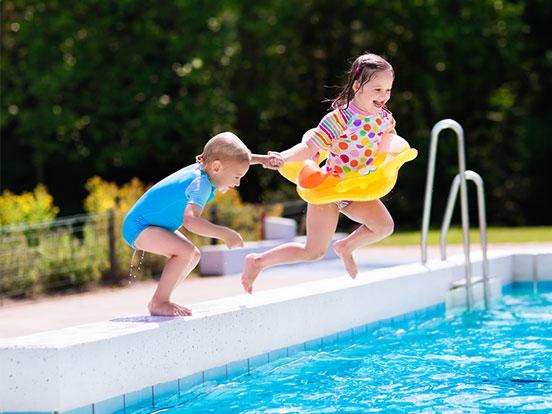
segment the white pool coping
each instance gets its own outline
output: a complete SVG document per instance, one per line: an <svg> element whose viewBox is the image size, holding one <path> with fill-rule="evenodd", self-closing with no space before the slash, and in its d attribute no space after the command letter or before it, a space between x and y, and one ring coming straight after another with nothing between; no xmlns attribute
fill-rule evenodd
<svg viewBox="0 0 552 414"><path fill-rule="evenodd" d="M345 277L325 279L293 286L195 304L193 316L179 319L136 316L14 338L0 339L0 412L47 411L62 411L81 407L157 384L168 382L228 364L381 320L441 304L453 283L464 278L464 256L455 256L445 262L431 261L425 265L413 264L361 272L355 281ZM489 252L490 277L499 279L504 285L516 281L530 281L535 267L538 281L552 280L552 250L541 249L529 254L519 254L514 251ZM472 268L474 277L481 275L481 258L474 253Z"/></svg>

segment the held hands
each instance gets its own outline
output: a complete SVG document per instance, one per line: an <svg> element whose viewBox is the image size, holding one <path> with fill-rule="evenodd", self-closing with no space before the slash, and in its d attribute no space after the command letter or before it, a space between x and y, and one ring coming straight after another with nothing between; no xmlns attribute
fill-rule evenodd
<svg viewBox="0 0 552 414"><path fill-rule="evenodd" d="M234 230L229 228L225 228L224 234L222 238L228 248L232 249L233 248L239 247L243 247L244 243L242 238L240 234Z"/></svg>
<svg viewBox="0 0 552 414"><path fill-rule="evenodd" d="M278 169L283 166L285 162L282 155L280 153L276 152L269 151L268 154L264 155L256 154L252 154L250 164L261 164L265 168L274 170Z"/></svg>
<svg viewBox="0 0 552 414"><path fill-rule="evenodd" d="M263 167L269 169L276 170L280 168L284 165L285 162L282 156L279 152L269 151L267 155L264 159L262 163Z"/></svg>

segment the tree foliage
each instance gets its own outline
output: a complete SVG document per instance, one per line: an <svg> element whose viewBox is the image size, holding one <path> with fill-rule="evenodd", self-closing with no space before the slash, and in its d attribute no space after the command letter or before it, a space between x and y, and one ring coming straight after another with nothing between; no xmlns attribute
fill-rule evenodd
<svg viewBox="0 0 552 414"><path fill-rule="evenodd" d="M155 181L191 162L210 136L223 130L233 130L255 151L282 150L298 142L303 132L317 124L330 105L323 99L334 97L352 58L368 50L386 56L395 67L396 78L393 96L388 105L397 120L398 132L421 151L418 160L404 167L396 188L386 200L397 220L416 227L420 221L430 129L439 119L451 117L465 128L468 167L480 173L486 182L489 222L496 224L546 224L551 222L545 207L550 204L550 111L545 100L550 94L551 45L548 24L552 17L552 4L544 0L509 1L499 0L421 0L377 2L373 0L314 1L243 0L151 2L83 0L79 2L12 0L2 2L2 187L21 191L45 182L64 212L73 212L83 204L85 180L96 174L122 183L137 175L145 182ZM245 200L296 198L292 187L275 173L254 167L243 182L241 193ZM435 196L436 211L442 211L448 188L456 171L456 147L451 134L443 133L439 150Z"/></svg>

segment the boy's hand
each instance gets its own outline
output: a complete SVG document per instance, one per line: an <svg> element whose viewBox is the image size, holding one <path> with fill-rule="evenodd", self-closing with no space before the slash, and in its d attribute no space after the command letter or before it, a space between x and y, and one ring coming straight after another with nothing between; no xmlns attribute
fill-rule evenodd
<svg viewBox="0 0 552 414"><path fill-rule="evenodd" d="M228 248L232 249L233 248L239 247L243 247L244 243L242 238L241 235L237 232L229 228L226 228L225 235L224 233L223 239Z"/></svg>
<svg viewBox="0 0 552 414"><path fill-rule="evenodd" d="M267 160L267 164L265 168L273 169L277 169L281 168L284 164L285 162L280 152L269 151L268 154Z"/></svg>

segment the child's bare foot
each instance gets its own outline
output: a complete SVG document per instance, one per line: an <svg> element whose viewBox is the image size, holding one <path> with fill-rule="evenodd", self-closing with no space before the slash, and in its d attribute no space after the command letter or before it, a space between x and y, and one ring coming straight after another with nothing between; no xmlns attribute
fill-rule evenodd
<svg viewBox="0 0 552 414"><path fill-rule="evenodd" d="M165 301L156 301L152 299L148 305L148 309L152 316L191 316L192 312L190 308L183 307L171 302Z"/></svg>
<svg viewBox="0 0 552 414"><path fill-rule="evenodd" d="M261 270L260 260L260 255L252 253L247 255L244 261L244 268L241 279L241 282L245 292L251 294L253 284Z"/></svg>
<svg viewBox="0 0 552 414"><path fill-rule="evenodd" d="M346 249L345 242L342 240L338 240L340 241L335 242L333 248L335 252L342 260L345 266L346 270L349 274L351 278L355 279L357 275L358 271L357 266L352 255L352 252Z"/></svg>

